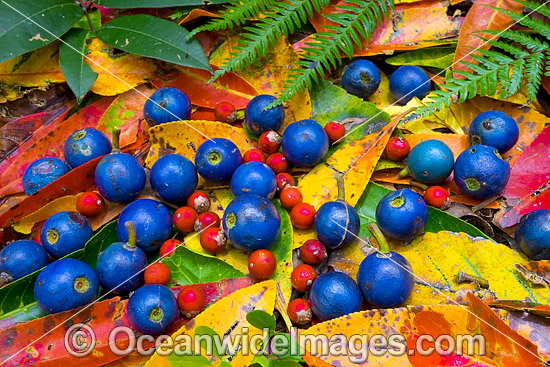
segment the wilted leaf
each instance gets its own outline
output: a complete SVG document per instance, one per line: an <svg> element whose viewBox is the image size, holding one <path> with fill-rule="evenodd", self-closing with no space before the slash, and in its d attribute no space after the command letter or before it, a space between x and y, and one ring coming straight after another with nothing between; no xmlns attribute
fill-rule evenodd
<svg viewBox="0 0 550 367"><path fill-rule="evenodd" d="M197 326L206 326L213 329L219 335L233 338L237 335L246 338L250 338L254 335L261 334L261 331L251 326L246 319L246 314L252 310L263 310L271 314L275 306L276 288L276 282L269 280L236 291L227 297L223 298L197 316L191 321L172 335L174 339L179 335L190 335L193 339ZM155 353L145 366L152 366L156 367L165 366L170 366L169 360L174 358L177 363L177 356L167 358ZM254 356L250 353L244 356L239 352L231 362L232 367L247 367ZM210 357L211 365L219 365L221 362L214 357ZM248 328L248 332L244 332L242 328Z"/></svg>
<svg viewBox="0 0 550 367"><path fill-rule="evenodd" d="M534 315L539 316L546 318L550 318L550 306L546 305L543 305L526 300L524 301L502 300L493 300L495 301L485 302L488 305L493 308L502 309L509 311L519 311Z"/></svg>
<svg viewBox="0 0 550 367"><path fill-rule="evenodd" d="M536 285L540 285L550 287L550 260L541 260L539 261L532 261L527 263L515 264L514 265L517 271L527 280Z"/></svg>
<svg viewBox="0 0 550 367"><path fill-rule="evenodd" d="M174 72L156 79L152 82L157 88L164 87L175 87L186 93L193 105L214 109L217 103L223 101L232 103L236 109L243 109L253 97L259 94L257 90L244 79L234 73L229 73L224 75L212 83L207 84L212 75L209 71L186 67L175 67ZM213 69L215 72L218 68L214 66Z"/></svg>
<svg viewBox="0 0 550 367"><path fill-rule="evenodd" d="M406 52L386 59L386 62L391 65L410 65L430 67L445 69L451 65L454 57L455 47L430 47L430 48Z"/></svg>
<svg viewBox="0 0 550 367"><path fill-rule="evenodd" d="M99 77L91 88L92 92L102 95L109 96L120 94L148 81L155 73L157 69L152 60L141 56L124 53L122 53L107 45L97 38L92 38L88 48L89 52L86 55L85 61Z"/></svg>

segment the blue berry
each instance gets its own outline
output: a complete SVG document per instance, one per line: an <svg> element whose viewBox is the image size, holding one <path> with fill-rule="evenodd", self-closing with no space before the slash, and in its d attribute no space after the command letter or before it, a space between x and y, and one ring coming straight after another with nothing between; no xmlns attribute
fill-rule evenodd
<svg viewBox="0 0 550 367"><path fill-rule="evenodd" d="M161 199L171 203L178 204L185 203L187 199L196 189L198 182L198 177L196 169L194 165L189 159L177 154L170 154L161 158L155 162L150 172L150 182L152 187Z"/></svg>
<svg viewBox="0 0 550 367"><path fill-rule="evenodd" d="M62 176L68 172L69 172L69 166L62 160L55 157L45 157L32 162L26 169L22 178L23 186L26 195L30 195L36 192Z"/></svg>
<svg viewBox="0 0 550 367"><path fill-rule="evenodd" d="M389 85L390 91L399 105L406 105L409 101L415 97L422 99L428 94L431 89L431 81L427 73L419 67L410 65L405 65L400 67L389 77Z"/></svg>
<svg viewBox="0 0 550 367"><path fill-rule="evenodd" d="M107 136L102 132L93 128L84 128L73 133L66 142L64 148L64 153L65 159L69 165L73 168L77 167L87 162L103 155L111 153L112 148L111 143Z"/></svg>
<svg viewBox="0 0 550 367"><path fill-rule="evenodd" d="M48 253L55 258L60 258L80 249L84 248L85 244L90 240L93 235L93 231L89 220L84 216L79 213L70 211L62 211L50 216L45 222L42 227L40 236L42 244Z"/></svg>
<svg viewBox="0 0 550 367"><path fill-rule="evenodd" d="M228 182L231 178L232 174L243 161L241 153L236 145L228 139L222 138L215 138L206 141L201 144L197 150L195 156L195 165L199 174L207 180L215 182Z"/></svg>
<svg viewBox="0 0 550 367"><path fill-rule="evenodd" d="M264 108L276 100L274 96L263 94L255 97L249 102L245 110L245 117L244 121L249 130L255 135L259 137L263 132L272 130L277 131L281 126L284 120L285 114L284 107L281 105L268 109L264 111Z"/></svg>
<svg viewBox="0 0 550 367"><path fill-rule="evenodd" d="M236 169L231 179L230 189L234 196L249 195L256 195L272 199L275 194L277 187L276 176L272 169L264 163L253 161L242 164Z"/></svg>
<svg viewBox="0 0 550 367"><path fill-rule="evenodd" d="M190 100L186 94L178 89L170 87L164 87L166 88L161 88L154 92L144 105L144 116L150 125L156 125L174 121L185 120L189 120L191 115L192 106Z"/></svg>
<svg viewBox="0 0 550 367"><path fill-rule="evenodd" d="M503 112L499 111L487 111L478 115L472 122L469 127L468 134L470 141L472 145L480 144L494 147L502 154L508 151L517 143L519 136L519 127L515 120Z"/></svg>
<svg viewBox="0 0 550 367"><path fill-rule="evenodd" d="M320 163L324 158L328 151L329 145L328 137L322 126L314 120L307 119L305 120L297 121L289 125L285 130L282 136L282 145L283 153L291 164L297 167L313 167Z"/></svg>
<svg viewBox="0 0 550 367"><path fill-rule="evenodd" d="M341 81L342 86L347 92L360 98L367 99L376 92L381 82L381 75L375 64L370 61L361 59L355 61L347 67L344 71Z"/></svg>
<svg viewBox="0 0 550 367"><path fill-rule="evenodd" d="M322 274L314 281L310 291L310 302L313 313L322 321L333 319L362 310L362 298L360 290L357 284L349 275L339 272L328 272Z"/></svg>

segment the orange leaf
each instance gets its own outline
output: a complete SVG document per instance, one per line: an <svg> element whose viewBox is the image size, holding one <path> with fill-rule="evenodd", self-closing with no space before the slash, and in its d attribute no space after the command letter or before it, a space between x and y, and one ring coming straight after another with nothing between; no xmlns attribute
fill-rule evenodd
<svg viewBox="0 0 550 367"><path fill-rule="evenodd" d="M181 25L196 19L200 17L207 17L211 18L215 17L215 18L219 17L218 15L208 11L201 9L197 8L193 8L185 18L177 24Z"/></svg>

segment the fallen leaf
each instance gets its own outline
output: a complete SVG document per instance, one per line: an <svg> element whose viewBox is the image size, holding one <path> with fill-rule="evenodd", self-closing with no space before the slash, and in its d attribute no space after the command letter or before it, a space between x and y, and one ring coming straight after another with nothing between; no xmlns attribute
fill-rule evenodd
<svg viewBox="0 0 550 367"><path fill-rule="evenodd" d="M185 18L178 23L180 25L185 24L191 21L201 17L217 18L220 17L216 14L199 8L193 8L185 17Z"/></svg>
<svg viewBox="0 0 550 367"><path fill-rule="evenodd" d="M550 287L550 260L541 260L539 261L533 261L525 263L518 264L514 264L517 271L528 281L535 285L540 285Z"/></svg>
<svg viewBox="0 0 550 367"><path fill-rule="evenodd" d="M527 300L523 301L507 300L493 300L495 301L485 302L485 303L492 308L502 309L509 311L519 311L546 318L550 318L550 306L538 304Z"/></svg>

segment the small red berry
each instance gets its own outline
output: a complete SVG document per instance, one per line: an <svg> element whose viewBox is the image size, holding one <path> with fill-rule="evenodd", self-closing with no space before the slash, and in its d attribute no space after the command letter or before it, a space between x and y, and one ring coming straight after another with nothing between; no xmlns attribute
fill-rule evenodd
<svg viewBox="0 0 550 367"><path fill-rule="evenodd" d="M300 190L295 187L288 186L282 190L280 194L280 198L281 204L285 209L290 210L296 205L303 201L303 196Z"/></svg>
<svg viewBox="0 0 550 367"><path fill-rule="evenodd" d="M147 267L144 272L144 284L157 284L168 285L171 278L171 272L168 266L161 262L156 262Z"/></svg>
<svg viewBox="0 0 550 367"><path fill-rule="evenodd" d="M385 154L387 159L398 162L404 160L408 155L410 151L410 145L406 139L402 137L396 137L391 137L388 142L385 149Z"/></svg>
<svg viewBox="0 0 550 367"><path fill-rule="evenodd" d="M283 172L276 175L277 184L279 191L282 191L287 185L294 186L295 184L295 180L292 175L288 174L290 173Z"/></svg>
<svg viewBox="0 0 550 367"><path fill-rule="evenodd" d="M206 193L199 191L197 191L192 194L189 197L187 201L187 206L193 208L199 213L205 212L209 210L211 205L210 199L208 195Z"/></svg>
<svg viewBox="0 0 550 367"><path fill-rule="evenodd" d="M258 149L251 149L247 151L246 151L243 156L243 162L246 163L252 161L258 161L264 163L265 163L265 157L263 153Z"/></svg>
<svg viewBox="0 0 550 367"><path fill-rule="evenodd" d="M182 244L182 242L178 240L174 239L169 239L164 242L160 248L159 252L159 256L162 258L171 256L177 246Z"/></svg>
<svg viewBox="0 0 550 367"><path fill-rule="evenodd" d="M178 230L185 233L190 232L194 230L194 224L198 216L196 210L189 206L185 206L176 210L173 216L173 223Z"/></svg>
<svg viewBox="0 0 550 367"><path fill-rule="evenodd" d="M261 151L265 153L270 154L277 152L279 149L282 141L282 137L275 131L264 131L258 139L258 146Z"/></svg>
<svg viewBox="0 0 550 367"><path fill-rule="evenodd" d="M250 256L248 260L248 269L253 278L257 280L266 280L270 278L274 273L276 269L277 265L277 261L275 255L270 251L265 249L261 249L253 252Z"/></svg>
<svg viewBox="0 0 550 367"><path fill-rule="evenodd" d="M447 209L451 205L451 201L450 196L447 190L440 186L432 186L425 190L424 199L427 204L434 207L443 209Z"/></svg>
<svg viewBox="0 0 550 367"><path fill-rule="evenodd" d="M232 123L236 121L236 110L234 106L229 102L222 102L217 103L214 109L214 114L216 119L221 122Z"/></svg>
<svg viewBox="0 0 550 367"><path fill-rule="evenodd" d="M177 299L178 306L181 311L185 317L190 318L194 317L204 310L206 305L206 301L204 293L201 289L197 287L192 285L188 285L183 288L178 294Z"/></svg>
<svg viewBox="0 0 550 367"><path fill-rule="evenodd" d="M327 252L325 246L321 242L316 240L312 239L308 240L300 247L299 252L301 259L306 263L310 265L315 266L320 264L324 261L327 256Z"/></svg>
<svg viewBox="0 0 550 367"><path fill-rule="evenodd" d="M209 227L202 231L200 237L200 243L202 248L208 253L212 255L216 255L224 250L227 242L226 236L223 230L217 227Z"/></svg>
<svg viewBox="0 0 550 367"><path fill-rule="evenodd" d="M311 322L312 318L312 312L311 307L308 301L302 298L296 298L290 302L287 308L287 312L290 319L293 323L299 326L307 325Z"/></svg>
<svg viewBox="0 0 550 367"><path fill-rule="evenodd" d="M286 158L283 154L279 153L275 153L268 156L266 163L273 171L277 174L288 171L288 162Z"/></svg>
<svg viewBox="0 0 550 367"><path fill-rule="evenodd" d="M297 290L301 292L305 292L313 282L317 276L317 274L312 266L306 264L302 264L293 269L291 276L291 283Z"/></svg>
<svg viewBox="0 0 550 367"><path fill-rule="evenodd" d="M95 192L85 192L79 196L76 203L76 207L79 213L87 217L94 217L100 214L104 210L105 206L105 202L102 196Z"/></svg>
<svg viewBox="0 0 550 367"><path fill-rule="evenodd" d="M294 226L300 229L307 229L312 228L316 212L315 208L311 204L305 203L299 203L293 207L290 213L291 220Z"/></svg>
<svg viewBox="0 0 550 367"><path fill-rule="evenodd" d="M324 129L327 134L327 135L331 144L339 140L344 137L346 131L344 126L337 121L330 121L325 125Z"/></svg>
<svg viewBox="0 0 550 367"><path fill-rule="evenodd" d="M194 230L199 233L202 229L210 227L220 227L220 218L217 213L211 212L206 212L199 214L194 224Z"/></svg>

